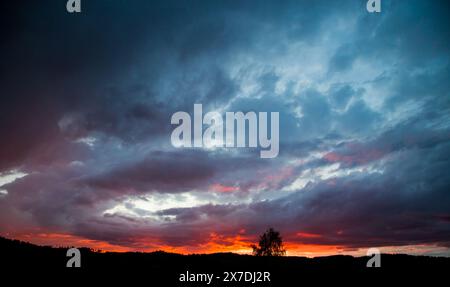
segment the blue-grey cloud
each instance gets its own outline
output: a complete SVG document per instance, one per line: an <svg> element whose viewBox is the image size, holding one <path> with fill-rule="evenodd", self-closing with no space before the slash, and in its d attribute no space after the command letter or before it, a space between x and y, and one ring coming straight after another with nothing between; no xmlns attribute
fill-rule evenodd
<svg viewBox="0 0 450 287"><path fill-rule="evenodd" d="M289 241L357 247L421 244L449 245L449 182L446 173L449 167L450 113L450 65L449 4L445 1L383 1L383 13L366 13L364 1L248 1L241 3L222 1L133 1L83 1L83 12L78 15L65 14L65 1L2 2L0 57L0 132L2 139L0 154L0 178L18 171L28 174L0 187L0 233L26 232L35 228L76 235L126 246L139 246L138 238L148 236L172 246L202 245L209 239L204 235L216 232L227 236L244 228L249 236L254 236L269 225L279 228ZM170 143L170 116L177 111L193 112L194 103L202 103L205 111L280 112L280 154L273 160L260 159L255 149L174 149ZM309 238L295 237L300 232L321 235Z"/></svg>

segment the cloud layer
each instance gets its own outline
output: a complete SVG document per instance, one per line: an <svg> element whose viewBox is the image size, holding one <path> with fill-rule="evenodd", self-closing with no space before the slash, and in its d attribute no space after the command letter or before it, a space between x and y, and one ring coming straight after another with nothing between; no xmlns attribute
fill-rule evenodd
<svg viewBox="0 0 450 287"><path fill-rule="evenodd" d="M383 246L399 251L446 255L450 246L450 110L450 58L449 3L440 1L383 1L383 13L367 14L364 1L306 1L268 2L190 1L185 3L144 1L84 1L82 14L65 14L65 1L19 4L10 2L1 6L5 16L0 21L2 31L0 82L0 131L2 138L0 153L0 231L2 235L38 242L62 243L69 238L76 243L116 250L147 250L162 249L180 252L249 251L249 244L270 225L280 230L292 254L323 254L354 251L360 248ZM170 116L177 111L193 112L194 103L201 103L205 111L258 111L280 113L280 155L274 159L260 159L255 149L176 149L170 145Z"/></svg>

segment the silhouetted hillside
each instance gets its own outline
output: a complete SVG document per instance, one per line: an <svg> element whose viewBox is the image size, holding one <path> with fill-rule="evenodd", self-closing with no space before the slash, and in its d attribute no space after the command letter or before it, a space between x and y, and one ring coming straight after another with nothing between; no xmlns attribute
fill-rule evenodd
<svg viewBox="0 0 450 287"><path fill-rule="evenodd" d="M142 253L136 252L120 253L108 252L104 253L93 251L87 248L81 248L81 268L67 268L66 263L69 258L66 254L67 248L58 248L43 246L39 246L15 240L11 240L0 237L0 253L2 257L2 270L34 270L54 272L69 272L80 276L106 273L110 276L129 274L144 274L153 281L165 282L167 286L244 286L245 282L232 282L224 283L225 272L270 272L270 282L259 282L250 286L289 286L293 282L312 279L323 280L329 280L353 278L380 279L389 276L394 276L400 279L405 276L433 273L434 278L438 276L445 276L450 269L450 258L402 255L381 254L381 268L367 268L366 263L369 257L333 256L310 258L302 257L258 257L228 253L222 253L203 255L184 255L162 252ZM179 284L180 274L184 274L188 271L192 273L209 273L214 274L214 284L199 283Z"/></svg>

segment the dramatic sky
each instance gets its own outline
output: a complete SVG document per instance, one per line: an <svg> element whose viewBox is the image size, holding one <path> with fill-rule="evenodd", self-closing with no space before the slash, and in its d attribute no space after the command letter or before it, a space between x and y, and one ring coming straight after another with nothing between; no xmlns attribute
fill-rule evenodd
<svg viewBox="0 0 450 287"><path fill-rule="evenodd" d="M168 1L82 0L82 13L70 14L65 11L66 0L53 1L2 1L0 7L0 235L41 244L86 246L115 251L160 249L177 252L251 252L249 246L270 225L281 232L289 254L310 256L340 253L363 254L368 247L378 247L387 252L450 255L450 1L382 1L382 13L368 14L365 0L343 1ZM193 112L193 103L202 103L204 111L280 112L280 154L274 159L260 159L258 149L233 149L173 148L170 141L172 114L177 111Z"/></svg>

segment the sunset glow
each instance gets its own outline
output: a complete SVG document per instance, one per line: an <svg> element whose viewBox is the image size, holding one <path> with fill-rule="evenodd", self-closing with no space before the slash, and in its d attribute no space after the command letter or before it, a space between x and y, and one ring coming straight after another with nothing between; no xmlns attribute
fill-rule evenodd
<svg viewBox="0 0 450 287"><path fill-rule="evenodd" d="M129 251L150 252L159 250L184 254L227 252L252 254L252 246L267 229L273 228L282 236L287 255L311 257L340 254L363 256L371 248L380 248L383 252L450 256L450 66L449 1L383 1L383 12L368 12L365 1L183 1L98 1L83 1L82 12L67 12L64 1L29 1L26 5L11 1L4 5L0 28L2 32L0 82L0 236L42 245L86 247L104 251L125 252Z"/></svg>

